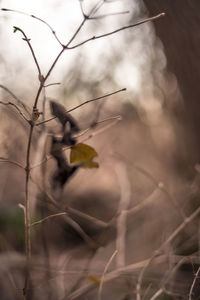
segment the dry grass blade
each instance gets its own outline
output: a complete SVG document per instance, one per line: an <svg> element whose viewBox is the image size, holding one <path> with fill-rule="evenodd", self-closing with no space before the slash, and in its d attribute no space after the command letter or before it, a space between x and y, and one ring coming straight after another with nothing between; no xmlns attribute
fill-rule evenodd
<svg viewBox="0 0 200 300"><path fill-rule="evenodd" d="M101 300L102 298L102 292L103 286L105 275L107 272L110 265L117 254L118 251L116 249L114 252L107 263L104 269L103 274L101 278L100 284L98 292L98 300Z"/></svg>

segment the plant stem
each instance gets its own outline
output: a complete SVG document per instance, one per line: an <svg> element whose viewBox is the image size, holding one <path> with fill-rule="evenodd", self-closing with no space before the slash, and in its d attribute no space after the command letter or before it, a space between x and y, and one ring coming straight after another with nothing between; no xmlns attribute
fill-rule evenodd
<svg viewBox="0 0 200 300"><path fill-rule="evenodd" d="M27 293L29 285L30 278L30 274L29 269L31 257L31 230L30 205L29 192L30 172L30 160L31 146L33 131L34 127L34 123L30 123L30 129L29 133L27 149L26 156L26 165L25 170L26 174L25 189L25 211L24 209L25 217L25 246L26 256L27 266L25 282L24 287L24 294L26 300L27 298Z"/></svg>

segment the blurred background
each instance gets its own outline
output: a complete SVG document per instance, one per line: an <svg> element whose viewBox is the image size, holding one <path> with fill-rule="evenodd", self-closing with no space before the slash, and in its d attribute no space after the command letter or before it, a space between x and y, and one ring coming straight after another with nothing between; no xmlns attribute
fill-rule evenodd
<svg viewBox="0 0 200 300"><path fill-rule="evenodd" d="M49 100L57 101L69 109L86 101L123 88L128 89L126 91L86 105L76 110L72 114L82 130L90 128L89 132L79 138L95 148L98 153L98 161L101 166L97 169L80 169L65 186L58 201L61 212L68 206L105 223L98 224L71 211L69 215L100 246L95 251L90 249L77 232L60 217L50 220L43 226L38 225L33 234L33 251L37 263L33 268L33 299L75 299L68 296L85 284L93 284L85 299L97 299L98 281L109 259L116 248L116 242L119 232L115 227L104 228L112 219L116 219L120 209L120 204L124 196L129 198L126 209L131 211L127 217L125 245L126 266L149 258L184 219L199 207L199 131L200 127L199 92L200 87L198 83L199 73L199 17L197 13L200 5L197 1L141 1L134 0L113 1L99 1L100 7L93 20L88 20L72 44L72 46L96 35L100 35L164 12L165 17L120 32L110 36L92 41L74 49L65 51L56 65L47 83L60 83L45 88L46 106L46 118L50 117ZM39 86L37 70L27 45L19 32L13 32L13 25L21 28L30 40L44 76L62 47L46 25L27 15L34 15L50 24L63 44L70 40L83 18L81 7L86 15L94 5L94 1L87 0L81 1L27 1L1 0L0 7L15 10L28 14L5 11L1 11L0 20L0 87L1 102L16 101L5 87L31 108ZM24 203L24 187L25 175L23 169L2 161L0 167L0 259L5 265L1 272L1 278L6 274L12 277L9 282L2 280L3 299L12 299L21 295L17 292L23 285L23 267L24 237L23 214L17 204ZM148 293L149 300L166 275L172 276L165 286L165 291L159 299L183 299L188 296L194 275L191 264L180 264L182 268L178 272L172 272L175 256L182 258L197 255L199 248L198 236L199 228L198 218L184 229L183 233L164 249L168 259L158 266L152 264L146 275L142 294ZM6 157L23 165L25 161L28 126L16 113L14 109L2 106L0 111L1 139L0 157ZM41 167L33 169L34 182L31 187L32 217L37 220L56 212L49 206L44 204L45 192L54 195L51 186L51 177L56 167L55 161L50 160L43 171ZM105 284L104 299L135 299L137 278L140 270L117 278L117 285L112 283ZM39 129L35 134L32 147L32 161L34 165L42 160L42 150L39 142L41 133ZM47 124L48 130L59 132L58 124L55 120ZM42 180L45 171L45 190L41 191L37 184ZM107 119L108 121L90 129L92 123ZM122 120L113 124L112 118L120 115ZM41 110L44 96L42 93L39 105ZM198 256L195 256L194 270L198 264ZM115 271L116 265L113 261L110 269ZM39 286L41 279L43 291ZM82 294L77 299L84 299ZM198 299L194 293L193 299Z"/></svg>

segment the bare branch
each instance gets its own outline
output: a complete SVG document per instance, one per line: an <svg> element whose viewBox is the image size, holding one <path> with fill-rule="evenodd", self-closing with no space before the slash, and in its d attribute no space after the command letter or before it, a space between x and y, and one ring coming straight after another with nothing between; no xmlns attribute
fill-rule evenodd
<svg viewBox="0 0 200 300"><path fill-rule="evenodd" d="M141 292L141 287L144 275L144 274L146 270L154 259L166 248L166 246L170 244L184 228L196 218L200 213L200 207L198 207L195 211L180 224L170 235L162 244L156 251L155 250L152 256L144 267L141 271L139 275L137 284L136 288L137 292L137 300L141 300L141 295L140 290Z"/></svg>
<svg viewBox="0 0 200 300"><path fill-rule="evenodd" d="M159 182L151 173L142 167L137 165L133 163L125 157L120 153L115 153L113 154L121 158L122 158L128 162L133 168L145 176L154 184L156 189L158 188L159 189L167 196L169 200L176 210L176 211L181 217L183 221L186 218L185 214L182 209L182 208L178 206L176 202L170 194L165 187L165 186L163 182ZM133 209L134 211L134 208Z"/></svg>
<svg viewBox="0 0 200 300"><path fill-rule="evenodd" d="M124 88L119 90L118 90L114 92L101 96L99 96L99 97L88 100L76 106L71 109L67 110L67 113L69 113L89 103L99 100L106 98L113 95L121 92L126 91L126 88ZM55 117L53 117L49 119L38 123L35 125L38 126L53 120L57 118Z"/></svg>
<svg viewBox="0 0 200 300"><path fill-rule="evenodd" d="M120 15L124 14L128 14L131 12L129 11L123 11L121 12L111 13L109 14L99 15L95 17L91 17L88 19L92 20L96 20L112 16Z"/></svg>
<svg viewBox="0 0 200 300"><path fill-rule="evenodd" d="M164 292L162 288L160 288L151 298L150 300L154 300Z"/></svg>
<svg viewBox="0 0 200 300"><path fill-rule="evenodd" d="M104 283L110 282L111 281L121 276L123 276L123 274L132 274L135 272L137 272L143 268L149 261L149 259L143 261L141 261L118 269L110 272L105 275L104 279ZM86 284L83 286L79 288L70 295L68 299L70 300L74 300L80 298L78 297L83 296L88 292L96 288L97 286L93 283L89 282L91 283ZM160 256L155 258L154 264L161 264L169 259L167 255L162 255ZM173 256L173 259L178 262L178 261L183 258L179 256Z"/></svg>
<svg viewBox="0 0 200 300"><path fill-rule="evenodd" d="M23 102L24 101L22 101L11 91L6 87L5 86L0 84L0 88L4 89L5 91L11 95L13 99L15 99L24 109L29 115L30 117L30 113L26 106Z"/></svg>
<svg viewBox="0 0 200 300"><path fill-rule="evenodd" d="M60 85L62 83L57 82L59 83L51 83L43 86L45 87L45 88L56 85Z"/></svg>
<svg viewBox="0 0 200 300"><path fill-rule="evenodd" d="M135 27L148 22L153 21L161 17L165 16L165 13L161 13L157 15L146 19L138 22L137 23L125 26L122 27L113 31L97 36L94 36L73 46L69 47L70 46L66 46L67 49L74 49L87 43L94 40L106 37L112 35L116 33L130 28Z"/></svg>
<svg viewBox="0 0 200 300"><path fill-rule="evenodd" d="M118 251L118 255L116 261L116 266L117 268L124 267L126 263L126 254L125 256L126 250L126 243L127 221L127 211L130 203L131 195L131 188L126 168L125 163L121 162L118 162L115 167L115 171L116 171L120 188L120 198L118 206L118 215L116 223L117 234L116 241L116 248Z"/></svg>
<svg viewBox="0 0 200 300"><path fill-rule="evenodd" d="M10 105L14 107L19 113L25 121L29 123L29 121L24 115L18 107L17 105L11 102L4 102L0 101L0 104L8 106L6 105Z"/></svg>
<svg viewBox="0 0 200 300"><path fill-rule="evenodd" d="M73 111L77 109L78 108L79 108L84 105L89 103L92 102L103 99L105 98L121 92L126 91L126 88L121 89L114 92L108 94L95 98L94 98L90 100L88 100L82 103L71 109L67 111L68 113Z"/></svg>
<svg viewBox="0 0 200 300"><path fill-rule="evenodd" d="M88 215L73 208L71 208L67 206L65 206L65 212L54 214L43 219L38 222L33 223L32 225L36 225L36 223L40 224L42 220L43 223L43 220L49 218L59 215L63 215L64 219L70 226L76 230L83 239L91 248L96 249L97 247L96 243L87 235L77 222L76 222L68 215L70 214L81 217L82 218L89 222L94 224L104 229L107 227L107 224L102 221ZM41 192L45 193L48 199L48 202L52 204L54 208L55 208L60 211L60 206L57 202L48 192L41 188L39 184L37 184L31 177L32 182L37 185L37 186Z"/></svg>
<svg viewBox="0 0 200 300"><path fill-rule="evenodd" d="M31 223L30 227L31 226L34 226L42 223L49 219L60 216L67 215L67 213L66 212L62 212L60 213L55 213L57 214L50 215L38 221Z"/></svg>
<svg viewBox="0 0 200 300"><path fill-rule="evenodd" d="M189 296L189 300L192 300L193 292L193 290L195 286L196 282L199 277L200 269L200 267L199 267L196 273L193 281L190 289Z"/></svg>
<svg viewBox="0 0 200 300"><path fill-rule="evenodd" d="M101 279L99 288L98 293L98 300L101 300L102 298L102 290L105 276L110 265L113 260L117 254L118 251L116 249L108 261L104 269Z"/></svg>
<svg viewBox="0 0 200 300"><path fill-rule="evenodd" d="M79 0L80 8L84 19L86 16L84 12L83 5L83 0Z"/></svg>
<svg viewBox="0 0 200 300"><path fill-rule="evenodd" d="M13 29L14 27L14 32L19 31L21 32L24 37L23 41L24 39L27 43L29 47L31 52L37 68L38 70L39 80L42 81L42 76L39 64L38 63L37 59L35 55L34 51L30 42L30 40L26 35L23 30L18 27L14 26Z"/></svg>
<svg viewBox="0 0 200 300"><path fill-rule="evenodd" d="M63 46L61 42L57 36L57 35L55 31L47 22L40 18L34 15L30 14L17 10L10 9L6 8L1 8L2 11L12 12L22 14L35 19L41 22L47 26L51 31L54 36L60 45Z"/></svg>
<svg viewBox="0 0 200 300"><path fill-rule="evenodd" d="M0 158L0 164L2 162L3 164L3 162L12 164L19 167L20 169L21 167L24 171L25 168L20 164L7 158L1 157Z"/></svg>
<svg viewBox="0 0 200 300"><path fill-rule="evenodd" d="M89 14L89 16L90 18L93 14L94 16L96 12L97 14L97 12L102 6L105 2L104 0L99 0L99 2L97 2L97 3L91 10Z"/></svg>

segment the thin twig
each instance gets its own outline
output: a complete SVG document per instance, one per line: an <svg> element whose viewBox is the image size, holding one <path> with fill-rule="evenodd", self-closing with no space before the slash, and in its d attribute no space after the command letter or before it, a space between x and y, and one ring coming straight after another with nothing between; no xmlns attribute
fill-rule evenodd
<svg viewBox="0 0 200 300"><path fill-rule="evenodd" d="M117 254L118 251L116 249L108 261L104 269L101 279L98 292L98 300L101 300L102 298L102 292L104 280L105 276L110 265Z"/></svg>
<svg viewBox="0 0 200 300"><path fill-rule="evenodd" d="M181 261L178 261L175 265L172 270L171 269L168 275L163 281L161 285L161 287L150 299L150 300L154 300L160 295L165 292L165 286L169 281L174 274L183 262L187 260L188 258L189 257L184 257L179 260Z"/></svg>
<svg viewBox="0 0 200 300"><path fill-rule="evenodd" d="M118 255L116 261L116 267L119 268L125 266L126 262L126 258L125 256L126 250L125 246L126 246L127 216L127 211L130 203L131 191L130 183L128 177L127 170L125 164L122 162L118 162L115 168L117 175L120 188L120 198L118 208L119 215L118 215L116 224L117 230L116 244L116 248L118 251Z"/></svg>
<svg viewBox="0 0 200 300"><path fill-rule="evenodd" d="M86 220L91 222L92 220L94 223L96 219L86 215L87 214L85 214L74 209L68 208L66 208L66 212L62 212L64 220L74 229L77 231L77 232L82 238L92 249L96 249L97 247L96 243L86 234L79 224L72 219L69 215L69 212L73 213L75 215L83 217ZM49 201L54 207L60 211L60 205L57 204L56 200L46 191L44 191L37 183L37 186L40 190L42 192L48 197ZM104 229L106 225L102 222L99 220L97 220L96 224L100 224ZM31 179L36 185L35 180L34 182L32 178Z"/></svg>
<svg viewBox="0 0 200 300"><path fill-rule="evenodd" d="M17 105L11 102L4 102L0 101L0 104L8 106L7 105L13 106L15 108L25 121L29 123L29 121L21 111Z"/></svg>
<svg viewBox="0 0 200 300"><path fill-rule="evenodd" d="M109 118L114 121L110 123L111 124L106 125L100 129L95 131L94 133L89 134L87 138L86 138L79 142L84 142L94 137L95 136L100 134L104 132L116 124L123 119L120 117L122 116L118 116L114 118ZM107 121L108 121L108 119L104 120ZM97 123L98 125L98 122Z"/></svg>
<svg viewBox="0 0 200 300"><path fill-rule="evenodd" d="M150 300L154 300L164 292L162 288L160 288L151 298Z"/></svg>
<svg viewBox="0 0 200 300"><path fill-rule="evenodd" d="M28 140L26 155L26 165L25 172L26 170L25 189L25 242L26 254L27 268L25 280L24 289L23 289L25 298L26 300L28 296L27 294L29 286L30 276L30 272L29 268L31 257L31 233L30 226L31 222L30 211L30 207L29 190L30 170L30 158L31 146L33 131L34 125L30 123L30 130Z"/></svg>
<svg viewBox="0 0 200 300"><path fill-rule="evenodd" d="M106 94L102 96L96 97L98 98L93 98L89 100L85 101L82 103L68 110L67 109L67 113L69 113L89 103L99 100L109 97L113 95L121 92L126 91L126 88L122 88L122 89ZM51 117L53 118L36 123L36 126L38 126L53 120L57 118L55 117Z"/></svg>
<svg viewBox="0 0 200 300"><path fill-rule="evenodd" d="M118 32L134 27L135 27L148 22L153 21L161 17L165 16L165 13L161 13L157 15L146 19L138 22L137 23L125 26L122 27L113 31L100 35L96 36L94 36L83 41L71 47L67 46L67 49L74 49L83 45L91 41L93 41L97 39L103 38L117 33Z"/></svg>
<svg viewBox="0 0 200 300"><path fill-rule="evenodd" d="M128 275L129 274L133 275L133 272L138 272L138 270L141 270L149 261L149 259L142 261L132 264L126 266L110 272L105 275L104 280L104 284L106 281L106 283L111 281L119 277L124 275L124 274ZM74 300L81 297L83 298L84 295L88 292L96 288L97 287L95 283L89 282L91 283L86 284L75 291L70 295L68 299L70 300ZM168 260L168 256L166 255L162 255L156 258L155 259L155 264L161 264L167 260ZM178 261L183 258L179 256L174 256L174 260Z"/></svg>
<svg viewBox="0 0 200 300"><path fill-rule="evenodd" d="M17 10L10 9L6 8L1 8L2 11L12 12L21 14L25 15L29 17L31 17L43 23L51 30L52 34L53 34L60 45L63 46L60 40L59 40L55 31L47 22L40 18L34 15L30 14Z"/></svg>
<svg viewBox="0 0 200 300"><path fill-rule="evenodd" d="M143 209L147 206L154 201L155 201L155 197L159 190L158 188L155 188L152 192L151 194L138 204L132 207L131 209L127 210L127 213L132 216L138 212L139 211Z"/></svg>
<svg viewBox="0 0 200 300"><path fill-rule="evenodd" d="M14 31L20 31L24 37L23 41L24 40L26 41L28 45L32 55L35 63L38 70L39 79L42 80L40 79L42 75L41 72L40 67L38 62L34 51L30 42L30 39L26 36L25 32L20 28L15 26L13 27L14 29Z"/></svg>
<svg viewBox="0 0 200 300"><path fill-rule="evenodd" d="M3 85L0 84L0 88L1 88L11 95L13 99L15 99L24 109L28 114L29 116L31 115L28 109L25 104L24 104L22 100L21 100L9 89Z"/></svg>
<svg viewBox="0 0 200 300"><path fill-rule="evenodd" d="M199 267L196 273L193 281L190 289L189 296L189 300L192 300L193 290L195 286L196 282L199 277L200 269L200 267Z"/></svg>
<svg viewBox="0 0 200 300"><path fill-rule="evenodd" d="M120 15L124 14L128 14L131 12L129 11L121 11L123 12L119 12L107 14L100 15L93 17L88 18L91 20L95 20L104 18L112 16Z"/></svg>
<svg viewBox="0 0 200 300"><path fill-rule="evenodd" d="M62 49L58 54L54 60L48 71L46 75L44 76L43 81L40 82L40 85L37 92L34 103L33 108L35 109L37 108L37 104L42 90L44 86L45 81L46 82L55 66L57 63L59 59L62 55L67 48L68 50L69 45L71 44L78 34L85 23L87 19L86 17L85 17L75 32L67 43L66 45L62 45Z"/></svg>
<svg viewBox="0 0 200 300"><path fill-rule="evenodd" d="M128 162L133 168L142 174L150 180L155 186L155 188L157 188L161 190L168 198L171 203L176 210L176 211L180 216L182 219L183 221L186 217L186 216L183 210L182 211L182 207L178 206L176 202L170 194L165 187L164 183L163 182L159 182L151 173L142 167L137 165L133 163L120 153L114 153L115 156L122 158Z"/></svg>
<svg viewBox="0 0 200 300"><path fill-rule="evenodd" d="M141 271L139 275L136 287L137 292L137 296L136 298L137 300L141 300L141 287L144 275L145 272L151 263L155 258L157 256L166 248L166 246L170 244L184 228L196 218L200 213L200 207L198 207L195 211L180 224L170 235L153 254L144 267Z"/></svg>
<svg viewBox="0 0 200 300"><path fill-rule="evenodd" d="M58 82L56 83L52 83L45 85L44 84L44 88L45 88L56 85L60 85L62 83Z"/></svg>
<svg viewBox="0 0 200 300"><path fill-rule="evenodd" d="M109 97L113 95L121 92L126 91L126 88L124 88L119 90L118 90L114 92L106 94L107 95L99 96L99 97L88 100L78 105L67 111L68 113L73 111L77 109L78 108L79 108L84 105L89 103L92 102L103 99L107 97Z"/></svg>
<svg viewBox="0 0 200 300"><path fill-rule="evenodd" d="M51 218L57 217L60 216L67 215L67 213L65 212L60 212L62 213L58 213L50 215L38 221L31 223L30 227L31 226L34 226L42 223Z"/></svg>
<svg viewBox="0 0 200 300"><path fill-rule="evenodd" d="M83 4L83 0L79 0L79 1L81 12L83 16L84 19L85 17L86 16L84 12L83 6L82 2Z"/></svg>
<svg viewBox="0 0 200 300"><path fill-rule="evenodd" d="M97 4L93 7L88 15L90 18L93 14L94 16L96 12L97 14L97 12L102 6L105 2L104 0L99 0L101 1L97 2Z"/></svg>
<svg viewBox="0 0 200 300"><path fill-rule="evenodd" d="M3 162L9 163L19 167L20 169L21 167L24 171L25 168L20 164L7 158L1 157L0 158L0 163Z"/></svg>

